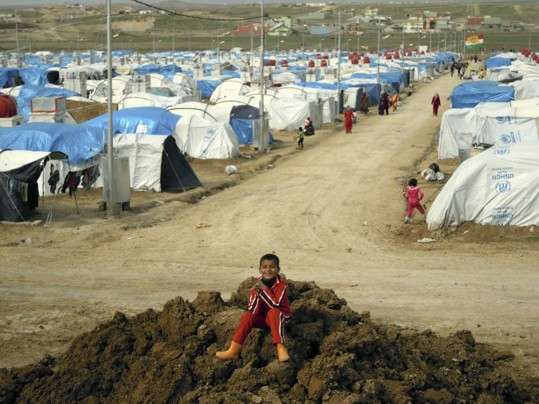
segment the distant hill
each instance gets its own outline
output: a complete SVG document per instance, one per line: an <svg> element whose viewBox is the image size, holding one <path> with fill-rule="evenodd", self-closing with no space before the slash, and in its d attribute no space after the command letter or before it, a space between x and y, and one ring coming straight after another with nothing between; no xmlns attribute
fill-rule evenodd
<svg viewBox="0 0 539 404"><path fill-rule="evenodd" d="M41 6L47 6L67 4L105 5L105 0L58 1L60 0L17 0L17 3L11 3L9 7L11 9L15 7L19 8ZM208 4L209 5L245 4L250 3L243 0L201 0L169 1L157 2L151 0L146 3L162 7L168 4L172 8L178 8L179 3L198 5ZM440 4L447 3L447 1L427 1L411 1L403 0L399 1L391 0L366 0L361 4L385 4L393 3L397 7L401 4L421 4L425 5L432 4ZM525 1L483 0L476 0L472 2L461 0L455 0L450 3L474 3L478 4L487 3L534 3L534 1ZM283 3L281 4L309 3L318 4L322 2L318 1L311 2L294 0L265 0L265 4L274 4ZM127 0L113 0L113 7L123 4L142 7L144 6L133 1ZM331 2L338 4L347 4L358 5L357 1L347 0ZM253 0L251 4L260 4L259 1Z"/></svg>

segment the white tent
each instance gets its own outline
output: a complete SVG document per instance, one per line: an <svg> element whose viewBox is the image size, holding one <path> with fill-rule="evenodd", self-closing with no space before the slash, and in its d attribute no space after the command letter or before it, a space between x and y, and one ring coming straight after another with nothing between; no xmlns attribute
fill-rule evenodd
<svg viewBox="0 0 539 404"><path fill-rule="evenodd" d="M169 107L173 106L182 102L183 98L181 97L173 97L161 96L149 93L138 92L136 93L131 93L126 95L123 99L118 102L118 109L131 108L135 107L148 106L159 107L165 109Z"/></svg>
<svg viewBox="0 0 539 404"><path fill-rule="evenodd" d="M512 101L508 103L479 103L475 108L464 108L450 109L444 112L439 133L438 152L438 159L444 159L455 158L459 156L459 149L471 148L473 143L506 144L537 139L537 129L532 121L536 120L539 116L539 105L534 105L533 102ZM520 135L510 137L511 133Z"/></svg>
<svg viewBox="0 0 539 404"><path fill-rule="evenodd" d="M473 222L485 225L494 225L498 226L507 225L524 226L539 225L539 143L531 144L516 144L511 147L493 147L463 162L457 169L445 185L427 213L427 219L428 229L432 231L444 227L458 226L465 222Z"/></svg>
<svg viewBox="0 0 539 404"><path fill-rule="evenodd" d="M209 101L214 103L218 100L223 98L234 97L240 95L244 95L250 91L251 91L251 88L245 84L243 80L239 79L230 79L223 82L216 87L212 94Z"/></svg>
<svg viewBox="0 0 539 404"><path fill-rule="evenodd" d="M92 91L89 97L92 100L103 103L107 102L108 94L108 80L107 79L103 80L87 80L87 87L89 91L92 90ZM123 99L128 92L125 88L129 85L127 84L132 80L131 76L118 76L112 78L112 101L116 103Z"/></svg>
<svg viewBox="0 0 539 404"><path fill-rule="evenodd" d="M264 107L269 115L269 124L271 129L278 130L285 130L292 131L303 125L307 117L312 116L315 126L320 126L322 117L322 113L318 113L318 106L316 102L296 99L277 99L276 97L266 94L264 97ZM260 92L253 92L246 95L251 97L248 105L259 106L261 96Z"/></svg>
<svg viewBox="0 0 539 404"><path fill-rule="evenodd" d="M515 88L515 99L518 100L529 99L539 97L539 80L519 80L510 84Z"/></svg>
<svg viewBox="0 0 539 404"><path fill-rule="evenodd" d="M190 88L194 93L197 89L197 85L195 80L191 77L183 73L175 73L175 74L172 79L173 83L180 85L180 86Z"/></svg>
<svg viewBox="0 0 539 404"><path fill-rule="evenodd" d="M472 108L460 108L458 109L450 109L444 112L442 117L439 135L438 150L438 159L443 159L458 158L459 149L471 148L473 134L475 131L475 110Z"/></svg>
<svg viewBox="0 0 539 404"><path fill-rule="evenodd" d="M186 102L167 107L167 110L170 112L183 117L188 117L195 116L211 121L218 121L220 120L225 121L229 121L229 116L222 116L222 113L218 116L213 114L212 111L222 112L222 108L214 109L213 105L200 102L193 102Z"/></svg>
<svg viewBox="0 0 539 404"><path fill-rule="evenodd" d="M114 137L114 149L117 157L129 157L130 185L133 190L138 190L156 192L166 191L177 192L200 186L200 182L179 150L174 140L167 135L123 134L119 134Z"/></svg>
<svg viewBox="0 0 539 404"><path fill-rule="evenodd" d="M334 122L337 114L337 105L335 101L337 96L337 91L319 88L307 87L303 87L293 84L289 84L278 88L275 94L276 97L281 100L288 99L298 99L311 101L315 104L319 104L319 108L315 111L311 110L311 116L313 119L313 124L317 127L321 126L324 123Z"/></svg>
<svg viewBox="0 0 539 404"><path fill-rule="evenodd" d="M472 143L479 144L487 144L501 146L511 146L518 143L535 143L539 142L537 123L535 118L521 118L513 116L499 116L495 117L488 117L483 121L483 125L477 130L472 139Z"/></svg>
<svg viewBox="0 0 539 404"><path fill-rule="evenodd" d="M180 149L189 156L200 159L225 159L240 156L238 140L232 128L228 122L214 122L192 115L194 116L183 116L178 122L174 136Z"/></svg>

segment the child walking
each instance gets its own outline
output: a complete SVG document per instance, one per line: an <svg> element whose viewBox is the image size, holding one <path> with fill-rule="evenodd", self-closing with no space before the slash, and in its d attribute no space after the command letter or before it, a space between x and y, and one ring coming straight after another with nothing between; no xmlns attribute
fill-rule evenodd
<svg viewBox="0 0 539 404"><path fill-rule="evenodd" d="M304 145L304 134L303 127L300 126L298 129L297 138L298 139L297 144L299 149L303 149Z"/></svg>
<svg viewBox="0 0 539 404"><path fill-rule="evenodd" d="M422 214L425 215L425 210L423 206L420 201L423 199L424 195L423 191L418 187L417 179L413 178L408 181L408 187L404 193L403 192L404 197L407 201L407 209L405 218L403 223L407 224L411 222L411 218L415 208Z"/></svg>
<svg viewBox="0 0 539 404"><path fill-rule="evenodd" d="M242 348L248 336L253 328L270 329L273 337L273 343L276 347L279 362L289 361L289 354L284 344L285 340L284 329L292 316L288 300L288 289L286 281L279 276L280 269L279 258L273 254L267 254L261 257L259 265L260 276L253 278L253 283L250 292L248 307L242 316L235 332L229 350L216 352L217 359L226 360L235 360L239 359Z"/></svg>

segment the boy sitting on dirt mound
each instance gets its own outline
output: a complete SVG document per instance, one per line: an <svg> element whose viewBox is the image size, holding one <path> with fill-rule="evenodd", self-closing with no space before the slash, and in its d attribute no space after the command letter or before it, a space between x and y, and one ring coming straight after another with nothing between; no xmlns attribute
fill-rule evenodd
<svg viewBox="0 0 539 404"><path fill-rule="evenodd" d="M217 359L226 360L238 360L246 339L253 328L270 329L273 337L273 343L276 347L279 361L284 362L289 360L288 352L284 344L285 340L284 329L292 316L288 300L288 289L286 281L279 276L279 258L273 254L267 254L261 257L259 267L260 276L253 279L253 284L250 290L248 307L242 316L235 332L229 350L216 352Z"/></svg>

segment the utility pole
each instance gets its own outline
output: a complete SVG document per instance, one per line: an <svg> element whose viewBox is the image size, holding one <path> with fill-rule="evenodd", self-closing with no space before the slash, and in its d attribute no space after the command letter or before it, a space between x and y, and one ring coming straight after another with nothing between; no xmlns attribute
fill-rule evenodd
<svg viewBox="0 0 539 404"><path fill-rule="evenodd" d="M340 114L342 110L341 99L341 29L342 31L341 22L341 10L339 9L338 38L338 67L337 71L338 89L338 114Z"/></svg>
<svg viewBox="0 0 539 404"><path fill-rule="evenodd" d="M264 95L265 91L264 68L264 43L265 39L264 24L265 20L264 11L264 0L261 0L261 31L260 38L261 42L260 51L260 86L261 92L260 105L260 109L259 113L260 117L260 127L261 133L260 146L261 152L265 148L266 142L265 137L268 135L265 131L265 126Z"/></svg>
<svg viewBox="0 0 539 404"><path fill-rule="evenodd" d="M380 19L378 16L378 22L377 20L378 25L377 34L377 60L376 58L377 64L377 84L380 85L380 64L379 60L380 54Z"/></svg>

